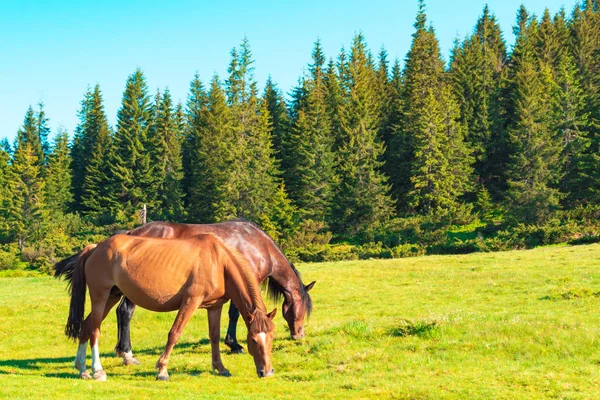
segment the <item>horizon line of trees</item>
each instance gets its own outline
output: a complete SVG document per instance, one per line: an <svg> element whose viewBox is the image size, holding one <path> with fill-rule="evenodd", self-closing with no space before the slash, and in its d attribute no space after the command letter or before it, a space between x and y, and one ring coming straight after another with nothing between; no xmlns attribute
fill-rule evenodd
<svg viewBox="0 0 600 400"><path fill-rule="evenodd" d="M288 101L270 78L260 94L253 73L253 61L248 39L232 51L226 80L216 75L204 83L197 74L192 80L186 104L174 104L168 88L151 94L140 68L128 77L114 128L108 122L99 85L87 89L78 112L79 122L71 141L67 132L59 131L51 145L48 141L48 118L42 105L29 108L13 145L4 139L0 144L0 242L25 243L41 239L53 222L73 212L98 225L131 222L142 204L147 204L149 219L207 223L242 217L256 222L276 239L288 238L303 228L332 233L338 238L370 238L392 218L420 215L451 222L475 211L489 222L499 211L506 223L540 224L550 219L558 209L597 204L600 199L600 13L598 0L586 0L567 15L563 8L553 16L546 10L540 19L521 5L514 29L516 42L510 53L496 18L486 5L471 34L455 43L447 66L443 60L433 26L427 22L424 0L420 0L411 46L402 67L399 60L389 61L384 48L374 57L361 33L357 34L348 50L342 48L336 59L327 59L318 40L315 44L306 74L301 76Z"/></svg>

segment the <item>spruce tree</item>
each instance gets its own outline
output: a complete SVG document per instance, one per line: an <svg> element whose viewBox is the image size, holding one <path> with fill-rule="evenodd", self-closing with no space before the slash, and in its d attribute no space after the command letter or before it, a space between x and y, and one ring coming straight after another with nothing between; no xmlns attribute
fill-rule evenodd
<svg viewBox="0 0 600 400"><path fill-rule="evenodd" d="M154 179L154 170L151 157L151 139L152 113L153 109L145 78L142 72L139 68L128 78L123 96L122 103L117 115L117 127L114 137L114 150L111 168L113 188L118 206L119 220L130 221L143 204L147 204L149 210L154 210L157 193L153 187Z"/></svg>
<svg viewBox="0 0 600 400"><path fill-rule="evenodd" d="M380 102L376 90L377 75L373 63L372 57L366 46L364 36L358 33L354 38L348 62L341 66L343 80L342 86L346 91L347 98L342 107L341 122L342 141L338 154L338 168L340 183L334 199L334 210L331 224L338 234L351 235L364 235L368 237L393 214L393 206L386 177L381 171L384 148L378 136L381 121L380 110Z"/></svg>
<svg viewBox="0 0 600 400"><path fill-rule="evenodd" d="M19 148L26 144L30 145L36 157L36 162L38 166L43 166L45 159L45 155L48 151L47 138L49 130L47 125L48 123L42 103L38 104L39 109L35 112L31 106L27 110L22 128L17 133L15 148Z"/></svg>
<svg viewBox="0 0 600 400"><path fill-rule="evenodd" d="M183 191L181 185L183 174L181 155L181 134L179 130L180 126L177 119L177 115L173 106L170 93L167 88L161 96L157 96L154 122L152 150L154 171L154 189L157 194L155 208L149 215L159 219L170 220L180 220L183 215Z"/></svg>
<svg viewBox="0 0 600 400"><path fill-rule="evenodd" d="M600 200L600 170L597 166L600 162L600 61L600 12L597 1L590 0L584 2L582 6L576 4L569 23L571 49L577 68L581 86L586 96L585 107L584 111L589 114L587 127L582 135L589 145L583 152L579 158L580 162L578 174L580 178L577 187L579 202L595 204Z"/></svg>
<svg viewBox="0 0 600 400"><path fill-rule="evenodd" d="M197 165L194 164L195 152L200 145L201 132L205 125L204 117L204 113L207 106L207 96L203 85L197 72L190 84L190 89L187 101L186 122L182 140L182 160L183 176L182 185L185 197L184 202L186 210L190 211L190 209L198 206L191 201L192 196L191 193L194 178L197 173ZM192 211L189 215L191 217L196 213Z"/></svg>
<svg viewBox="0 0 600 400"><path fill-rule="evenodd" d="M46 188L45 192L46 196L45 200L46 206L50 214L55 216L67 213L72 200L71 185L71 176L70 165L71 161L68 135L66 131L62 130L57 133L51 152L48 157L48 162L46 172Z"/></svg>
<svg viewBox="0 0 600 400"><path fill-rule="evenodd" d="M17 147L12 164L16 178L15 199L17 202L16 206L19 212L15 221L13 222L19 246L22 248L27 244L36 240L41 239L46 228L47 220L47 212L44 201L45 195L45 183L41 175L41 166L39 165L36 153L30 143L27 142Z"/></svg>
<svg viewBox="0 0 600 400"><path fill-rule="evenodd" d="M551 127L552 105L551 91L553 83L551 67L538 61L535 56L533 42L537 27L533 22L520 29L513 57L515 70L512 83L514 100L514 118L508 130L511 150L508 174L508 187L507 194L510 213L509 218L515 221L530 223L541 223L548 219L559 206L560 195L556 187L560 178L560 159L561 147L559 139Z"/></svg>
<svg viewBox="0 0 600 400"><path fill-rule="evenodd" d="M96 215L103 213L110 214L109 208L115 205L108 187L111 180L110 172L111 154L111 132L104 109L103 98L99 85L95 85L93 89L88 88L81 103L81 107L78 113L79 123L75 131L71 152L72 188L74 209L80 211L85 215Z"/></svg>
<svg viewBox="0 0 600 400"><path fill-rule="evenodd" d="M263 226L270 225L274 221L276 209L288 208L289 202L287 197L281 200L286 204L278 205L276 201L280 192L280 174L273 147L271 119L266 101L259 99L253 73L253 61L248 40L245 38L240 47L239 52L235 49L231 51L232 58L229 68L229 77L226 83L227 100L231 110L232 121L231 128L234 133L235 141L231 148L234 157L233 172L230 183L227 187L228 192L224 198L232 199L229 204L220 203L216 218L220 220L233 217L243 217L259 223ZM278 227L276 232L282 232L283 227Z"/></svg>
<svg viewBox="0 0 600 400"><path fill-rule="evenodd" d="M285 101L275 82L269 76L266 83L263 98L266 102L271 120L271 124L273 132L273 145L276 157L281 161L282 142L286 140L286 136L290 128L290 120L288 115Z"/></svg>
<svg viewBox="0 0 600 400"><path fill-rule="evenodd" d="M75 151L75 146L81 145L85 150L76 171L83 176L82 182L77 185L81 190L79 205L81 212L99 221L110 220L111 211L117 208L116 199L111 187L112 179L111 165L113 150L113 144L111 131L104 110L103 102L99 87L98 84L90 94L89 102L86 106L82 124L77 130L72 154L77 155L79 151ZM82 167L84 172L79 172Z"/></svg>
<svg viewBox="0 0 600 400"><path fill-rule="evenodd" d="M7 140L5 138L0 146L0 242L8 242L12 241L16 238L16 234L20 225L20 206L22 199L18 197L17 186L18 182L18 178L11 163L11 150Z"/></svg>
<svg viewBox="0 0 600 400"><path fill-rule="evenodd" d="M325 79L325 58L318 40L312 52L313 63L309 65L309 75L304 79L306 93L304 102L297 107L296 117L287 139L282 143L283 153L284 177L290 198L299 210L301 218L310 219L323 222L329 217L333 192L334 168L335 157L333 151L334 138L331 129L327 105L328 90Z"/></svg>
<svg viewBox="0 0 600 400"><path fill-rule="evenodd" d="M454 89L453 93L459 103L461 110L460 120L467 128L466 139L473 152L476 162L474 166L477 176L487 184L498 174L496 162L500 139L496 136L502 131L497 129L496 112L498 108L498 95L507 57L506 48L499 25L494 16L485 5L482 15L479 19L472 34L460 44L456 44L452 52L450 67L450 78Z"/></svg>
<svg viewBox="0 0 600 400"><path fill-rule="evenodd" d="M206 107L199 109L195 119L199 123L193 132L195 147L189 151L190 164L195 167L190 169L187 212L192 221L205 222L216 222L236 214L233 201L236 197L236 188L232 186L235 158L234 152L235 140L234 132L231 128L232 123L230 110L227 106L224 92L218 77L215 75L212 79L206 101ZM191 97L198 93L193 87Z"/></svg>

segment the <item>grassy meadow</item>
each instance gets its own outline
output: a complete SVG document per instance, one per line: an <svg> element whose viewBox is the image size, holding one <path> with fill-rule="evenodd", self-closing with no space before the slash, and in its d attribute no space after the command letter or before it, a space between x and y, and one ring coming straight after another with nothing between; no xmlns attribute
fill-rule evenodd
<svg viewBox="0 0 600 400"><path fill-rule="evenodd" d="M372 260L298 265L306 282L318 280L312 292L314 311L307 325L307 337L298 342L290 340L281 313L276 316L276 338L273 348L275 377L258 379L250 355L229 355L222 344L223 362L233 375L230 379L212 374L205 311L199 310L190 323L172 354L169 367L171 382L155 382L154 364L163 348L175 313L157 314L138 309L132 323L133 350L143 365L124 367L111 351L116 341L116 319L113 311L104 322L100 344L103 365L108 375L108 382L81 381L72 366L77 347L62 334L69 301L65 283L46 277L0 278L0 398L138 398L366 398L431 399L600 398L600 244L580 246L561 246L522 251L385 260ZM245 339L245 325L238 325L238 336ZM222 334L224 338L227 312L223 314ZM91 363L88 349L88 368Z"/></svg>

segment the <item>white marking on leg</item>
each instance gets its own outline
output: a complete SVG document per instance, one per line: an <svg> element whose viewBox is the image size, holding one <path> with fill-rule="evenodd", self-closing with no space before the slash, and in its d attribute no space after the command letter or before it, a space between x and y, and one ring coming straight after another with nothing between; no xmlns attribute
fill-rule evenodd
<svg viewBox="0 0 600 400"><path fill-rule="evenodd" d="M103 369L100 360L99 354L98 343L95 343L92 348L92 370L94 373Z"/></svg>
<svg viewBox="0 0 600 400"><path fill-rule="evenodd" d="M74 367L80 372L84 372L86 369L86 351L88 342L87 341L85 342L80 344L78 348L77 355L75 360Z"/></svg>
<svg viewBox="0 0 600 400"><path fill-rule="evenodd" d="M258 335L260 338L262 342L262 345L265 346L266 346L266 333L262 332L261 331Z"/></svg>

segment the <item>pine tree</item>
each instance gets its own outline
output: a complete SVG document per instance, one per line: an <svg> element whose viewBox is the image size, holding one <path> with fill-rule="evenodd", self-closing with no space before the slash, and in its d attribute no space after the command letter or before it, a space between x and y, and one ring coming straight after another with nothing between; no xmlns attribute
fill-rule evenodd
<svg viewBox="0 0 600 400"><path fill-rule="evenodd" d="M407 187L406 179L410 177L410 164L406 161L408 146L404 141L408 138L401 133L401 126L404 115L404 91L402 73L399 60L396 59L392 67L391 79L388 85L388 102L387 109L383 115L384 120L384 124L381 132L381 136L386 147L384 155L384 172L388 177L392 188L391 192L395 198L399 192L398 187ZM397 211L405 210L405 204L400 207L397 203Z"/></svg>
<svg viewBox="0 0 600 400"><path fill-rule="evenodd" d="M501 131L495 130L498 104L498 95L507 57L506 48L499 25L495 18L486 5L481 16L478 20L472 35L460 43L456 43L452 53L450 65L450 77L454 89L453 93L460 105L461 111L460 121L467 127L466 139L473 152L476 162L474 166L477 176L487 184L497 173L497 169L495 153L500 150L498 145L500 141L497 135Z"/></svg>
<svg viewBox="0 0 600 400"><path fill-rule="evenodd" d="M177 220L183 217L183 192L181 186L183 175L181 156L181 144L178 120L172 102L170 93L167 88L162 96L157 96L152 148L153 153L154 179L154 184L157 195L155 209L151 211L150 215L157 218L167 220Z"/></svg>
<svg viewBox="0 0 600 400"><path fill-rule="evenodd" d="M458 204L458 198L464 194L470 187L470 180L472 159L470 150L464 141L464 125L459 122L460 112L449 87L444 85L441 93L435 93L429 88L423 107L423 112L418 115L415 121L414 129L411 133L415 154L411 176L412 189L409 194L410 203L411 207L428 215L434 214L441 215L451 214L456 211Z"/></svg>
<svg viewBox="0 0 600 400"><path fill-rule="evenodd" d="M377 77L370 52L367 50L363 34L357 34L354 39L348 62L341 67L345 80L341 86L347 90L347 98L343 106L341 118L342 143L338 155L338 168L340 179L340 184L335 196L333 217L331 223L337 233L349 235L364 235L369 236L393 214L393 207L386 178L381 171L384 147L378 137L378 131L381 123L380 110L380 101L375 90Z"/></svg>
<svg viewBox="0 0 600 400"><path fill-rule="evenodd" d="M581 85L586 96L584 112L588 113L588 125L583 136L590 145L581 153L578 169L579 178L577 189L579 199L578 202L595 204L600 200L600 170L597 166L600 162L600 61L600 12L597 1L590 0L584 2L582 6L576 5L574 9L569 23L571 50L576 64Z"/></svg>
<svg viewBox="0 0 600 400"><path fill-rule="evenodd" d="M108 188L111 179L109 166L111 161L111 132L105 112L102 95L99 85L95 85L93 89L89 87L84 95L79 112L79 123L75 131L71 152L72 188L74 209L80 211L87 215L109 214L108 208L116 206Z"/></svg>
<svg viewBox="0 0 600 400"><path fill-rule="evenodd" d="M76 172L83 177L82 182L72 186L80 188L79 211L99 221L105 220L117 206L116 200L111 187L112 180L111 163L113 152L113 144L111 132L104 110L102 97L98 84L90 93L88 103L83 106L82 121L76 133L72 154L80 159L76 170L74 169L74 180ZM84 150L81 157L74 147L81 146Z"/></svg>
<svg viewBox="0 0 600 400"><path fill-rule="evenodd" d="M290 198L299 210L301 218L323 221L329 216L333 192L334 168L334 157L333 149L334 139L331 129L327 106L327 98L328 90L325 79L325 58L318 40L312 54L313 63L309 67L309 76L304 79L306 93L304 102L297 107L295 120L287 138L282 144L283 153L284 177Z"/></svg>
<svg viewBox="0 0 600 400"><path fill-rule="evenodd" d="M515 93L515 103L514 107L516 119L509 129L511 151L508 178L508 189L507 194L510 211L510 218L519 222L540 223L548 219L559 206L560 195L556 186L560 177L559 161L561 149L560 142L551 128L551 114L552 110L551 95L552 75L550 67L545 65L537 66L537 61L523 54L523 58L519 63L514 77ZM528 40L526 36L518 38L524 41Z"/></svg>
<svg viewBox="0 0 600 400"><path fill-rule="evenodd" d="M20 204L22 199L18 197L17 188L18 178L11 163L11 150L7 140L5 138L0 146L0 242L9 242L14 240L20 225Z"/></svg>
<svg viewBox="0 0 600 400"><path fill-rule="evenodd" d="M55 138L53 147L48 157L48 161L46 173L46 188L45 192L46 196L45 200L46 206L50 214L55 216L67 213L72 200L71 185L71 177L70 164L71 162L68 133L63 130L58 132Z"/></svg>
<svg viewBox="0 0 600 400"><path fill-rule="evenodd" d="M201 80L197 72L190 84L190 88L187 103L186 121L182 146L182 158L183 176L182 185L185 196L184 201L186 210L190 211L190 208L198 206L191 201L192 196L191 192L194 178L197 173L197 166L193 161L196 149L200 146L201 131L204 127L205 123L204 118L204 112L207 105L207 96ZM194 216L194 212L190 212L190 217Z"/></svg>
<svg viewBox="0 0 600 400"><path fill-rule="evenodd" d="M190 170L188 196L188 215L193 221L215 222L235 214L233 200L237 197L236 192L237 188L233 187L232 180L234 171L235 155L234 149L235 143L234 132L231 127L231 115L226 103L225 94L218 77L215 75L212 80L206 101L206 108L197 109L198 114L194 118L199 123L195 126L194 135L195 148L191 149L189 156L191 165L195 167ZM191 97L198 93L193 87Z"/></svg>
<svg viewBox="0 0 600 400"><path fill-rule="evenodd" d="M43 235L46 228L47 216L46 208L44 203L45 191L45 183L41 175L41 168L38 162L37 155L30 143L25 143L17 147L12 164L17 178L15 194L16 206L19 210L17 218L13 223L20 248L31 242L40 239Z"/></svg>
<svg viewBox="0 0 600 400"><path fill-rule="evenodd" d="M271 120L271 124L273 131L273 145L276 157L281 161L282 142L286 140L286 136L290 128L290 120L287 111L285 101L277 86L269 76L265 85L265 90L263 96L264 101L266 102Z"/></svg>
<svg viewBox="0 0 600 400"><path fill-rule="evenodd" d="M128 78L123 96L122 103L117 115L117 129L114 136L114 153L111 168L113 180L113 188L118 205L119 219L130 220L142 204L147 204L149 210L154 210L157 194L153 186L154 178L151 157L151 140L149 131L152 125L152 106L145 78L142 71L138 69Z"/></svg>
<svg viewBox="0 0 600 400"><path fill-rule="evenodd" d="M417 212L429 215L443 216L454 213L459 205L459 199L470 186L470 177L472 169L471 151L465 141L464 123L460 121L460 114L458 106L444 76L444 64L440 54L438 42L432 27L426 27L425 4L420 1L411 48L406 58L402 102L403 108L401 121L391 143L399 164L392 170L394 179L396 196L400 202L400 207L406 212Z"/></svg>
<svg viewBox="0 0 600 400"><path fill-rule="evenodd" d="M587 153L591 143L586 133L589 129L589 113L585 111L586 103L586 97L577 76L577 71L574 60L568 53L563 53L556 68L556 82L553 87L552 96L553 107L551 128L561 143L562 150L561 155L562 177L560 188L563 195L568 197L568 202L572 204L581 202L586 196L587 166L593 162Z"/></svg>
<svg viewBox="0 0 600 400"><path fill-rule="evenodd" d="M38 166L43 166L45 159L45 155L48 151L47 138L49 130L48 125L48 120L45 115L43 104L39 102L38 106L39 108L37 112L30 106L27 110L22 128L18 130L15 147L18 148L26 144L30 145L36 157Z"/></svg>

